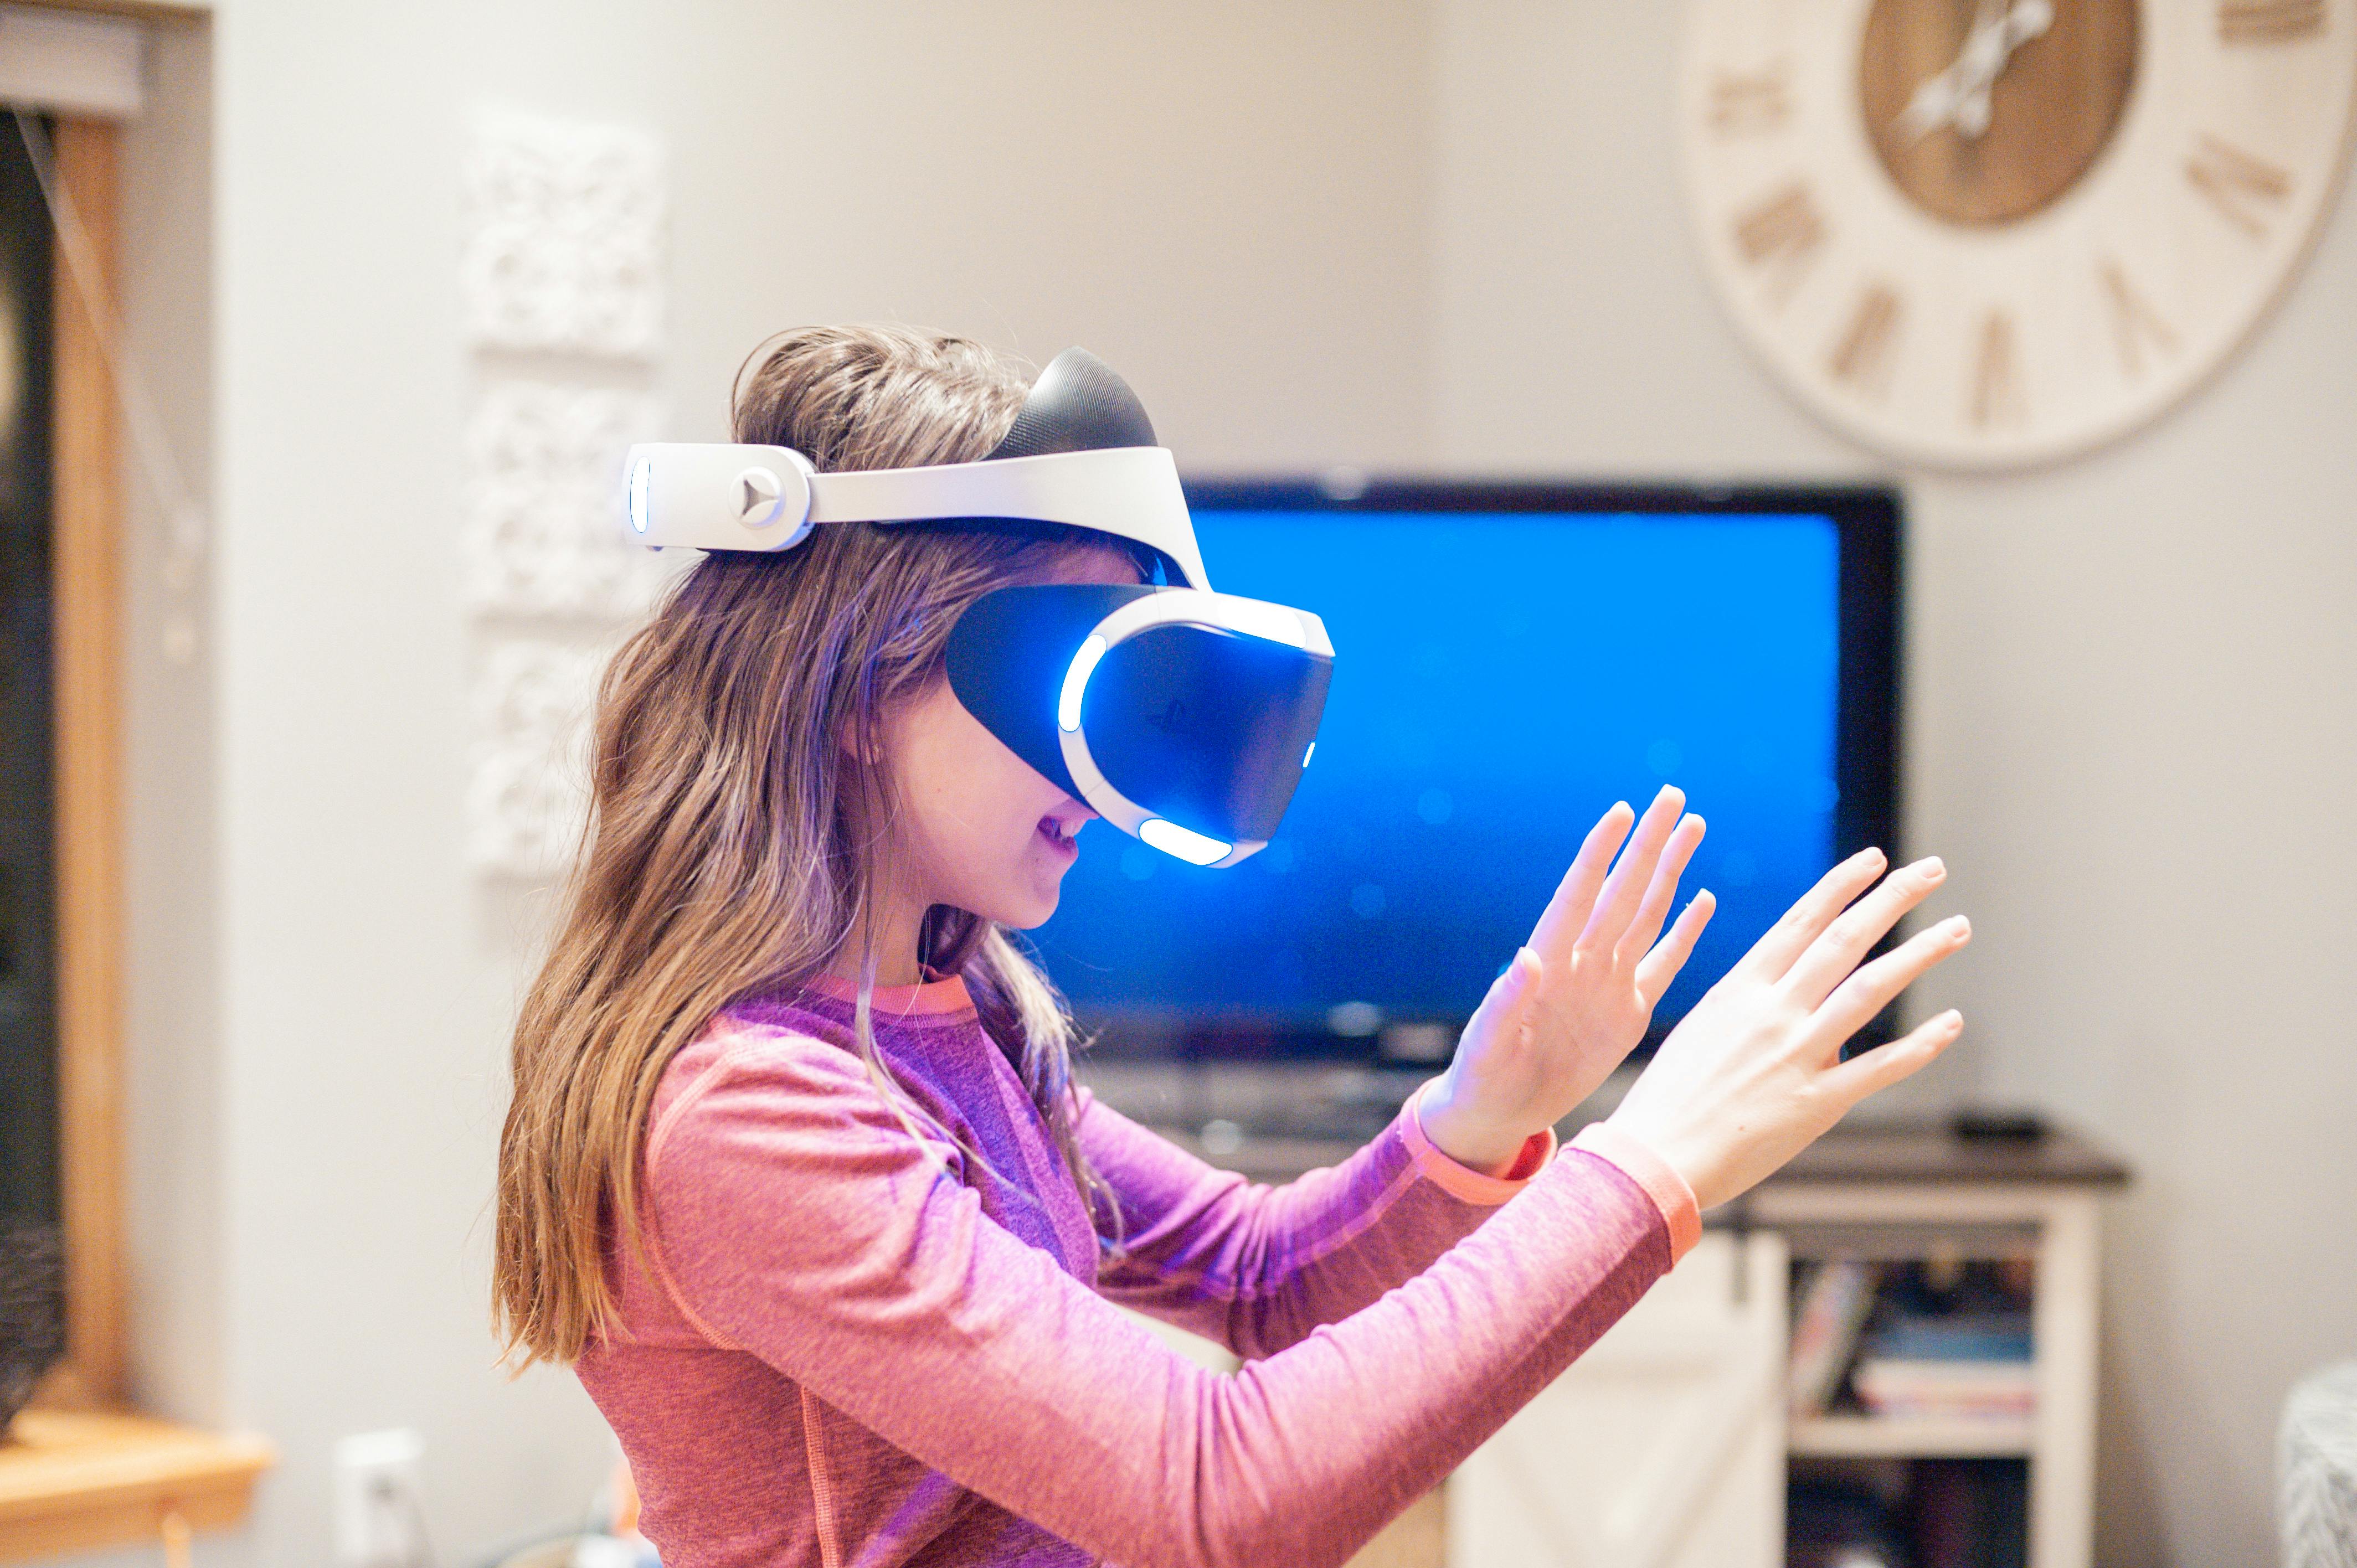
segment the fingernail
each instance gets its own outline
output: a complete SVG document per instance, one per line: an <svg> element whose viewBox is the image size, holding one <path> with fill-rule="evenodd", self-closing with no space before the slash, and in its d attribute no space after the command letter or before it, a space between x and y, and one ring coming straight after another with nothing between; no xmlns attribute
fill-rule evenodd
<svg viewBox="0 0 2357 1568"><path fill-rule="evenodd" d="M1949 1009L1943 1014L1938 1021L1943 1030L1953 1033L1961 1030L1963 1021L1960 1010Z"/></svg>
<svg viewBox="0 0 2357 1568"><path fill-rule="evenodd" d="M1856 860L1878 864L1884 861L1886 857L1882 849L1878 846L1868 846L1854 857Z"/></svg>
<svg viewBox="0 0 2357 1568"><path fill-rule="evenodd" d="M1936 881L1943 879L1946 873L1943 860L1937 856L1930 856L1917 863L1916 870L1928 880Z"/></svg>
<svg viewBox="0 0 2357 1568"><path fill-rule="evenodd" d="M1953 939L1960 941L1968 939L1972 933L1969 918L1960 915L1951 918L1948 923Z"/></svg>

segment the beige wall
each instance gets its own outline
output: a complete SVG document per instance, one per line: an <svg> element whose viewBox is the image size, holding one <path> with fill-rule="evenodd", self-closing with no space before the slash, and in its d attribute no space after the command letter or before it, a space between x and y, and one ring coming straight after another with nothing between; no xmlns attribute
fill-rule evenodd
<svg viewBox="0 0 2357 1568"><path fill-rule="evenodd" d="M487 1331L488 1198L510 1021L533 908L485 897L460 863L467 629L457 595L457 467L468 364L457 317L458 162L469 115L490 106L651 129L671 151L672 324L659 374L677 436L718 435L729 373L762 335L801 321L889 317L969 330L1040 360L1078 341L1120 364L1190 458L1217 467L1357 460L1420 450L1428 391L1429 19L1421 5L1346 0L1278 7L1197 0L1142 11L1085 4L319 5L314 0L223 0L215 27L163 44L133 146L132 317L173 427L216 501L207 653L186 671L154 655L163 589L151 549L135 562L134 1118L138 1369L145 1395L177 1414L257 1428L283 1449L250 1532L199 1546L200 1561L296 1565L329 1560L328 1450L341 1434L412 1423L427 1436L427 1502L441 1561L468 1563L498 1541L576 1520L605 1471L609 1440L567 1374L502 1380Z"/></svg>
<svg viewBox="0 0 2357 1568"><path fill-rule="evenodd" d="M218 1409L223 1397L227 1334L223 1294L220 1139L223 1062L219 1031L213 705L210 659L177 661L166 656L166 623L175 614L202 618L210 585L199 573L167 584L163 554L171 526L152 486L138 478L126 485L128 862L127 1135L134 1380L155 1406L197 1415ZM209 495L212 470L210 375L210 39L202 27L162 30L150 47L146 112L124 128L123 168L123 306L127 339L169 456L195 496Z"/></svg>
<svg viewBox="0 0 2357 1568"><path fill-rule="evenodd" d="M504 1383L489 1366L483 1257L502 1042L531 911L484 899L458 860L466 634L455 583L457 456L468 365L457 321L457 162L468 115L487 105L647 126L673 151L671 435L716 434L727 372L759 336L787 322L884 316L972 329L1039 359L1082 341L1122 366L1196 467L1358 463L1683 475L1879 471L1794 409L1741 352L1699 280L1675 187L1668 96L1676 8L1570 0L1097 4L319 5L315 0L223 0L208 81L201 34L167 50L132 161L134 327L217 506L208 652L194 671L135 663L135 1163L141 1377L167 1408L263 1429L286 1451L251 1533L203 1545L208 1563L313 1563L328 1554L326 1450L338 1435L400 1423L425 1430L431 1511L445 1562L574 1512L604 1461L604 1437L566 1378ZM2047 1104L2119 1145L2142 1176L2112 1221L2104 1536L2111 1563L2262 1560L2271 1412L2293 1371L2357 1343L2357 1044L2330 983L2357 898L2352 681L2357 222L2344 199L2311 271L2252 349L2188 408L2106 455L2027 479L1913 481L1913 839L1948 854L1982 937L1936 997L1966 1005L1975 1032L1926 1092L1981 1091ZM159 585L143 555L134 622L152 641Z"/></svg>
<svg viewBox="0 0 2357 1568"><path fill-rule="evenodd" d="M2109 1564L2269 1562L2272 1423L2287 1385L2303 1367L2357 1353L2357 1023L2347 1000L2348 950L2357 926L2357 205L2343 192L2309 270L2245 352L2186 407L2109 451L2045 474L1981 481L1904 475L1912 509L1909 763L1913 849L1943 852L1956 873L1943 905L1973 914L1977 940L1925 1000L1963 1005L1972 1032L1933 1087L2041 1104L2116 1146L2139 1172L2108 1222L2100 1541ZM1613 472L1835 474L1886 471L1801 413L1743 351L1704 285L1683 211L1670 108L1680 7L1571 0L1452 0L1438 9L1437 457L1448 466Z"/></svg>

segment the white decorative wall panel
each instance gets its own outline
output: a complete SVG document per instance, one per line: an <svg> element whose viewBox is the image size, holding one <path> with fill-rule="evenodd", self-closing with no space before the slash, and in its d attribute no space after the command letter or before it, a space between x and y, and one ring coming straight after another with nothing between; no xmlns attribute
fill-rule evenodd
<svg viewBox="0 0 2357 1568"><path fill-rule="evenodd" d="M467 809L468 861L479 871L530 879L562 872L578 843L586 812L588 724L606 653L599 649L520 639L491 644L478 672L473 694L475 750Z"/></svg>
<svg viewBox="0 0 2357 1568"><path fill-rule="evenodd" d="M479 348L554 351L644 359L659 350L662 325L662 247L664 203L661 148L651 136L631 129L499 114L479 120L465 170L466 234L462 275L468 334Z"/></svg>
<svg viewBox="0 0 2357 1568"><path fill-rule="evenodd" d="M563 874L579 844L587 810L588 731L597 682L619 634L650 607L673 561L630 545L621 536L619 491L624 452L630 442L661 438L660 410L650 390L662 328L663 157L655 139L634 129L492 114L477 120L463 169L466 222L461 274L466 328L478 375L464 436L460 544L463 596L476 627L465 813L468 862L487 878L539 880Z"/></svg>
<svg viewBox="0 0 2357 1568"><path fill-rule="evenodd" d="M620 531L620 481L624 452L630 442L651 435L658 424L655 399L642 392L518 381L485 384L468 423L464 546L467 602L479 612L533 616L626 618L644 611L661 575L653 553L629 544Z"/></svg>

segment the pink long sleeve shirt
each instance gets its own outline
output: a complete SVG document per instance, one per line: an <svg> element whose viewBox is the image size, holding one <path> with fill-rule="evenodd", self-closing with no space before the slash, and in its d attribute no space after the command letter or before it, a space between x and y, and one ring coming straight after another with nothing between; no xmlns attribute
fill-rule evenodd
<svg viewBox="0 0 2357 1568"><path fill-rule="evenodd" d="M1346 1163L1274 1189L1219 1172L1081 1093L1076 1136L1123 1211L1125 1247L1108 1255L1024 1088L953 980L876 996L877 1045L899 1084L963 1146L920 1146L853 1052L848 1002L812 992L738 1005L674 1059L660 1085L644 1157L651 1269L618 1241L608 1258L619 1322L578 1361L579 1377L621 1440L643 1498L642 1526L671 1568L1124 1564L1125 1568L1339 1564L1549 1382L1668 1269L1699 1228L1690 1191L1651 1154L1593 1128L1558 1157L1550 1137L1534 1139L1505 1179L1458 1166L1423 1138L1412 1108ZM1114 1302L1209 1337L1248 1359L1235 1375L1213 1374L1168 1349Z"/></svg>

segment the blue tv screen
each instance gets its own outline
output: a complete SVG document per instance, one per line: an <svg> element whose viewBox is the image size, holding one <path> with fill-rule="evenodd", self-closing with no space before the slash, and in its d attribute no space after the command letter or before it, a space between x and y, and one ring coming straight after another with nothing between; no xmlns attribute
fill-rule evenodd
<svg viewBox="0 0 2357 1568"><path fill-rule="evenodd" d="M1861 552L1855 491L1812 510L1805 496L1758 510L1667 510L1658 495L1642 510L1506 489L1491 498L1518 504L1480 510L1481 492L1396 487L1350 507L1280 491L1195 501L1197 532L1216 588L1316 611L1336 647L1332 686L1310 768L1269 847L1234 868L1200 870L1099 826L1085 834L1055 916L1034 938L1047 967L1085 1023L1166 1041L1176 1029L1278 1040L1376 1039L1387 1022L1460 1023L1531 929L1588 827L1617 799L1642 807L1664 782L1679 785L1709 827L1680 897L1709 887L1719 908L1695 954L1657 1013L1656 1033L1673 1023L1827 866L1890 819L1889 736L1858 722L1894 706L1892 692L1844 691L1891 665L1893 572L1860 569L1859 556L1893 548L1885 529Z"/></svg>

